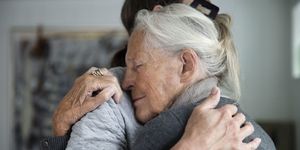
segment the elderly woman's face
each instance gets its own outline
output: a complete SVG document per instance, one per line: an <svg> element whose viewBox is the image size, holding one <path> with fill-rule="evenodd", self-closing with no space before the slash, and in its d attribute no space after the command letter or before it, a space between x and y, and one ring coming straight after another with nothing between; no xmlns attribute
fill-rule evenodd
<svg viewBox="0 0 300 150"><path fill-rule="evenodd" d="M126 65L127 63L126 73L123 82L123 88L131 91L132 99L135 110L135 113L138 120L144 123L148 121L170 106L173 100L176 95L180 90L180 77L179 79L180 69L179 58L176 56L163 53L162 54L163 50L159 49L148 49L143 46L143 33L135 31L131 36L129 40L127 53L126 56Z"/></svg>

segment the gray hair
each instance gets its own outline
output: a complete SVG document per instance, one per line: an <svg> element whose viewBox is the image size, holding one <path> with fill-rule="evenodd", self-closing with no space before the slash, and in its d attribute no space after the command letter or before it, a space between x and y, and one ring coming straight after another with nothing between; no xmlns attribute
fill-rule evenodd
<svg viewBox="0 0 300 150"><path fill-rule="evenodd" d="M200 66L207 76L214 76L218 78L220 87L226 91L229 97L236 99L238 99L240 95L239 70L239 65L237 55L232 40L229 29L229 27L231 20L229 16L222 14L217 16L215 21L213 21L206 16L204 14L193 8L183 4L172 4L162 8L158 11L154 11L142 10L138 12L136 19L134 30L142 31L144 35L144 46L154 48L160 48L165 50L168 52L178 53L185 48L191 48L196 52L200 60Z"/></svg>

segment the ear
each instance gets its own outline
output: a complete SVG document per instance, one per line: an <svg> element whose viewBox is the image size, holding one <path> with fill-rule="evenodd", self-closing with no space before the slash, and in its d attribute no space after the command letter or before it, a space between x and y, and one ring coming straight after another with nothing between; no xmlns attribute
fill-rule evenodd
<svg viewBox="0 0 300 150"><path fill-rule="evenodd" d="M155 5L153 9L153 11L158 11L163 8L161 5Z"/></svg>
<svg viewBox="0 0 300 150"><path fill-rule="evenodd" d="M194 77L197 76L197 70L199 60L198 56L194 50L190 49L184 49L181 51L180 58L182 64L181 75L181 82L188 82L196 78Z"/></svg>

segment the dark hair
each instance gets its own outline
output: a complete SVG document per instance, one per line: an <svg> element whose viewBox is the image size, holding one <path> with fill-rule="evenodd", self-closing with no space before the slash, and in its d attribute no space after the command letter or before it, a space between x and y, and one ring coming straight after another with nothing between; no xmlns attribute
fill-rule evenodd
<svg viewBox="0 0 300 150"><path fill-rule="evenodd" d="M111 67L124 66L122 67L126 66L125 60L125 56L127 51L127 45L125 45L125 47L117 52L118 53L115 53L111 61L111 66L109 67Z"/></svg>
<svg viewBox="0 0 300 150"><path fill-rule="evenodd" d="M128 33L130 35L134 26L135 17L138 11L144 9L152 10L154 7L154 6L158 5L165 6L174 3L180 3L183 1L181 0L125 0L121 12L121 18L122 22Z"/></svg>

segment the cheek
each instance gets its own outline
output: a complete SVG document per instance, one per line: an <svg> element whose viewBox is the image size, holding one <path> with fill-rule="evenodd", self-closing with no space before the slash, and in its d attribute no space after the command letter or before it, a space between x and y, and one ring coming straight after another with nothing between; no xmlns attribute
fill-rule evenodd
<svg viewBox="0 0 300 150"><path fill-rule="evenodd" d="M160 82L154 85L156 85L158 86L149 86L148 90L149 98L147 103L149 104L148 106L152 113L157 114L158 114L163 111L168 107L171 102L172 98L171 100L170 92L167 90L171 88L170 87L166 87L164 83L163 85L163 82ZM153 84L149 84L152 85L153 85Z"/></svg>
<svg viewBox="0 0 300 150"><path fill-rule="evenodd" d="M152 115L155 115L159 113L165 109L166 105L167 97L166 98L165 88L163 85L161 80L157 80L157 78L154 78L150 80L146 80L142 83L144 83L144 87L146 95L147 95L147 99L145 103L146 108L149 113L152 113Z"/></svg>

